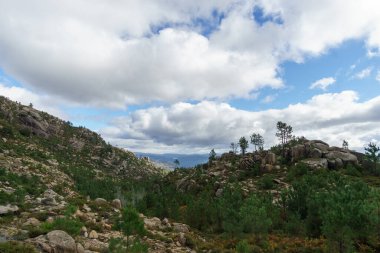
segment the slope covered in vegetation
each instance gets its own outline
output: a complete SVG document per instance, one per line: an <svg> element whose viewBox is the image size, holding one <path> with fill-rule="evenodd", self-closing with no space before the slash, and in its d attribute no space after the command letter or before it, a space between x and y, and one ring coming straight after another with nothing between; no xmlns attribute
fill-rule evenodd
<svg viewBox="0 0 380 253"><path fill-rule="evenodd" d="M190 169L179 168L165 175L147 160L136 158L132 153L113 147L105 142L98 134L82 127L73 127L70 122L66 122L47 114L0 97L0 239L8 241L0 244L0 252L49 252L53 251L58 244L68 252L127 252L341 252L380 252L380 223L379 164L371 156L351 151L347 148L330 147L327 143L317 140L310 141L303 138L285 138L279 134L281 144L268 150L262 148L263 141L258 134L254 136L252 143L260 149L249 153L247 140L241 139L242 154L237 154L234 144L231 152L216 156L215 152L211 151L209 162ZM291 132L291 128L285 124L283 129ZM70 244L62 245L62 239Z"/></svg>

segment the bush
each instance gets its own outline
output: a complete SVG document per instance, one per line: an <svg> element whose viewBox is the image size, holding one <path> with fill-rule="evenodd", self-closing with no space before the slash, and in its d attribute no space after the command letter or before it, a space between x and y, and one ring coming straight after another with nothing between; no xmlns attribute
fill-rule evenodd
<svg viewBox="0 0 380 253"><path fill-rule="evenodd" d="M0 252L3 253L37 253L36 249L32 246L27 244L25 244L18 242L13 241L10 241L6 242L0 243Z"/></svg>
<svg viewBox="0 0 380 253"><path fill-rule="evenodd" d="M246 199L240 209L239 215L241 220L240 222L244 232L250 233L253 232L256 234L266 234L272 224L272 220L269 216L269 211L264 199L261 198L255 195L252 195Z"/></svg>
<svg viewBox="0 0 380 253"><path fill-rule="evenodd" d="M21 128L20 130L19 128L19 133L24 136L26 137L30 137L32 133L30 129L26 128Z"/></svg>
<svg viewBox="0 0 380 253"><path fill-rule="evenodd" d="M354 166L352 164L348 164L346 167L345 172L345 174L352 176L359 177L362 175L360 171Z"/></svg>
<svg viewBox="0 0 380 253"><path fill-rule="evenodd" d="M108 251L110 253L126 253L124 252L133 253L147 253L148 251L148 246L137 239L133 241L133 243L129 246L126 241L120 238L111 238L109 242L109 246Z"/></svg>
<svg viewBox="0 0 380 253"><path fill-rule="evenodd" d="M239 253L250 253L252 251L250 246L246 240L243 240L239 242L236 247L236 251Z"/></svg>
<svg viewBox="0 0 380 253"><path fill-rule="evenodd" d="M259 189L260 188L265 190L269 190L274 188L273 176L270 175L266 175L262 177L258 182Z"/></svg>
<svg viewBox="0 0 380 253"><path fill-rule="evenodd" d="M304 163L297 163L289 169L288 175L288 179L292 180L296 178L298 178L307 174L309 170L309 166Z"/></svg>
<svg viewBox="0 0 380 253"><path fill-rule="evenodd" d="M80 221L72 219L66 218L57 218L59 219L55 219L52 223L48 223L46 222L42 224L41 225L42 232L43 231L47 233L53 230L62 230L73 236L79 235L81 229L83 225Z"/></svg>
<svg viewBox="0 0 380 253"><path fill-rule="evenodd" d="M8 126L2 126L0 129L0 135L6 137L13 137L14 135L12 127Z"/></svg>

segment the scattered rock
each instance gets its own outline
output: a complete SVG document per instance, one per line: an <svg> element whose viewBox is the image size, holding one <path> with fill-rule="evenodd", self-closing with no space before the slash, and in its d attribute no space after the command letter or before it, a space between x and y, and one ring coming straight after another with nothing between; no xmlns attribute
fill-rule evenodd
<svg viewBox="0 0 380 253"><path fill-rule="evenodd" d="M86 239L88 240L84 242L84 245L83 245L86 250L89 250L97 252L106 252L108 248L108 244L106 243L101 242L95 239L90 240Z"/></svg>
<svg viewBox="0 0 380 253"><path fill-rule="evenodd" d="M89 236L87 236L91 239L98 239L98 233L94 230L92 230L89 234Z"/></svg>
<svg viewBox="0 0 380 253"><path fill-rule="evenodd" d="M219 188L219 190L218 188L215 194L216 197L220 197L223 193L223 188Z"/></svg>
<svg viewBox="0 0 380 253"><path fill-rule="evenodd" d="M189 231L189 226L185 224L179 223L174 223L172 224L173 226L173 230L177 232L188 233Z"/></svg>
<svg viewBox="0 0 380 253"><path fill-rule="evenodd" d="M5 205L0 205L0 215L14 213L18 211L19 209L19 207L15 205L6 204L8 205L3 206Z"/></svg>
<svg viewBox="0 0 380 253"><path fill-rule="evenodd" d="M77 253L85 253L85 250L83 246L79 243L78 242L76 246L77 250Z"/></svg>
<svg viewBox="0 0 380 253"><path fill-rule="evenodd" d="M100 205L106 205L108 203L107 200L106 200L103 198L97 198L94 200L95 204Z"/></svg>
<svg viewBox="0 0 380 253"><path fill-rule="evenodd" d="M180 232L178 237L178 241L181 245L185 246L186 244L186 238L184 233L182 232Z"/></svg>
<svg viewBox="0 0 380 253"><path fill-rule="evenodd" d="M156 217L152 217L154 218L144 218L144 223L146 228L149 229L158 229L160 228L162 224L160 219Z"/></svg>
<svg viewBox="0 0 380 253"><path fill-rule="evenodd" d="M33 218L28 218L26 222L22 224L24 225L22 226L38 226L42 223L37 219L32 217Z"/></svg>
<svg viewBox="0 0 380 253"><path fill-rule="evenodd" d="M112 206L118 209L122 209L122 204L120 199L114 199L112 202Z"/></svg>
<svg viewBox="0 0 380 253"><path fill-rule="evenodd" d="M52 217L48 217L46 220L47 223L53 223L54 222L54 218Z"/></svg>

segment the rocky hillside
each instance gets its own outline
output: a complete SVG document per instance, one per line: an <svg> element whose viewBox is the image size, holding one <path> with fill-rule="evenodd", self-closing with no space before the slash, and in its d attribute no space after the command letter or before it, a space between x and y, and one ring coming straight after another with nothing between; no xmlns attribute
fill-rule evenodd
<svg viewBox="0 0 380 253"><path fill-rule="evenodd" d="M313 170L343 170L349 166L358 167L369 166L369 162L364 159L364 154L349 150L337 147L331 147L326 143L320 140L307 140L303 138L293 145L282 150L276 150L275 148L270 151L264 151L248 153L243 156L232 152L223 154L218 158L207 163L199 166L192 170L177 170L167 176L175 183L178 190L184 192L199 192L206 185L212 184L216 196L220 196L227 185L231 186L237 184L240 189L247 195L252 192L256 192L261 190L265 190L263 179L269 181L270 177L273 184L269 191L277 195L277 197L280 189L289 187L287 180L289 168L296 164L303 164Z"/></svg>
<svg viewBox="0 0 380 253"><path fill-rule="evenodd" d="M211 158L208 162L189 169L178 169L164 173L146 159L139 159L130 152L113 147L105 142L99 135L83 127L73 127L71 123L0 97L0 253L33 252L53 253L136 252L261 252L265 253L286 252L380 252L380 238L378 234L380 226L380 181L378 164L370 163L365 155L351 150L333 147L322 141L297 138L284 145L243 155L230 152Z"/></svg>
<svg viewBox="0 0 380 253"><path fill-rule="evenodd" d="M30 106L24 106L0 96L0 132L1 136L0 143L1 166L9 170L12 166L19 169L23 167L31 167L55 169L59 168L63 170L66 168L84 168L95 171L99 175L103 173L115 176L139 179L139 178L160 173L160 170L154 166L145 159L139 159L131 152L116 148L105 142L98 134L83 127L75 127L69 122L63 121L46 113L34 109ZM35 173L39 173L37 168Z"/></svg>

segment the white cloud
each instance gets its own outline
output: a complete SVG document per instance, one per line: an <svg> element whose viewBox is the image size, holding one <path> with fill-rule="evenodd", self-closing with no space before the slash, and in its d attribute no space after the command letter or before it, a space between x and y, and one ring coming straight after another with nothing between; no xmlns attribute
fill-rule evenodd
<svg viewBox="0 0 380 253"><path fill-rule="evenodd" d="M270 103L274 101L276 99L277 95L269 95L265 97L260 101L263 103Z"/></svg>
<svg viewBox="0 0 380 253"><path fill-rule="evenodd" d="M354 79L362 79L366 78L370 76L373 68L372 67L368 67L358 72L354 75L351 77Z"/></svg>
<svg viewBox="0 0 380 253"><path fill-rule="evenodd" d="M176 102L191 99L199 100L215 98L245 97L263 87L282 88L282 81L278 74L279 67L284 60L302 61L309 56L317 56L347 40L354 39L365 39L368 50L375 52L380 46L380 17L378 13L380 2L375 0L362 0L359 5L356 0L288 1L237 0L191 1L180 0L136 1L72 0L64 1L32 0L28 1L14 0L0 0L0 67L15 78L42 91L61 96L69 100L88 105L123 107L127 104L142 103L153 100ZM275 16L284 21L282 25L271 22L260 25L252 20L253 5L262 5L265 14ZM216 25L208 38L198 32L206 29L194 21L200 19ZM215 12L222 13L224 17L219 25ZM169 27L158 34L154 33L155 27Z"/></svg>
<svg viewBox="0 0 380 253"><path fill-rule="evenodd" d="M380 70L378 70L376 75L376 79L379 83L380 81Z"/></svg>
<svg viewBox="0 0 380 253"><path fill-rule="evenodd" d="M323 90L326 90L328 87L336 82L335 78L331 77L327 77L318 80L311 84L309 88L312 89L319 88Z"/></svg>
<svg viewBox="0 0 380 253"><path fill-rule="evenodd" d="M30 91L24 88L19 87L15 86L8 86L4 84L0 83L0 95L8 98L14 101L19 102L24 105L28 105L32 102L33 107L39 110L41 110L66 120L68 119L68 116L59 109L57 98L53 98L47 95L41 95Z"/></svg>
<svg viewBox="0 0 380 253"><path fill-rule="evenodd" d="M247 138L252 132L259 132L264 136L267 148L279 142L275 139L276 121L284 121L293 126L294 134L298 136L304 136L310 139L321 139L331 144L340 146L343 139L348 140L351 148L360 149L372 139L380 139L380 130L378 126L380 122L380 117L378 113L380 109L380 96L364 102L358 102L358 95L352 91L345 91L340 93L328 93L316 96L304 103L293 104L281 110L248 111L236 109L225 103L204 101L197 104L177 103L167 107L156 107L137 111L128 116L115 119L108 128L101 130L102 135L113 143L133 149L137 151L186 153L193 152L208 152L212 147L220 150L228 149L230 142L235 141L244 134Z"/></svg>

